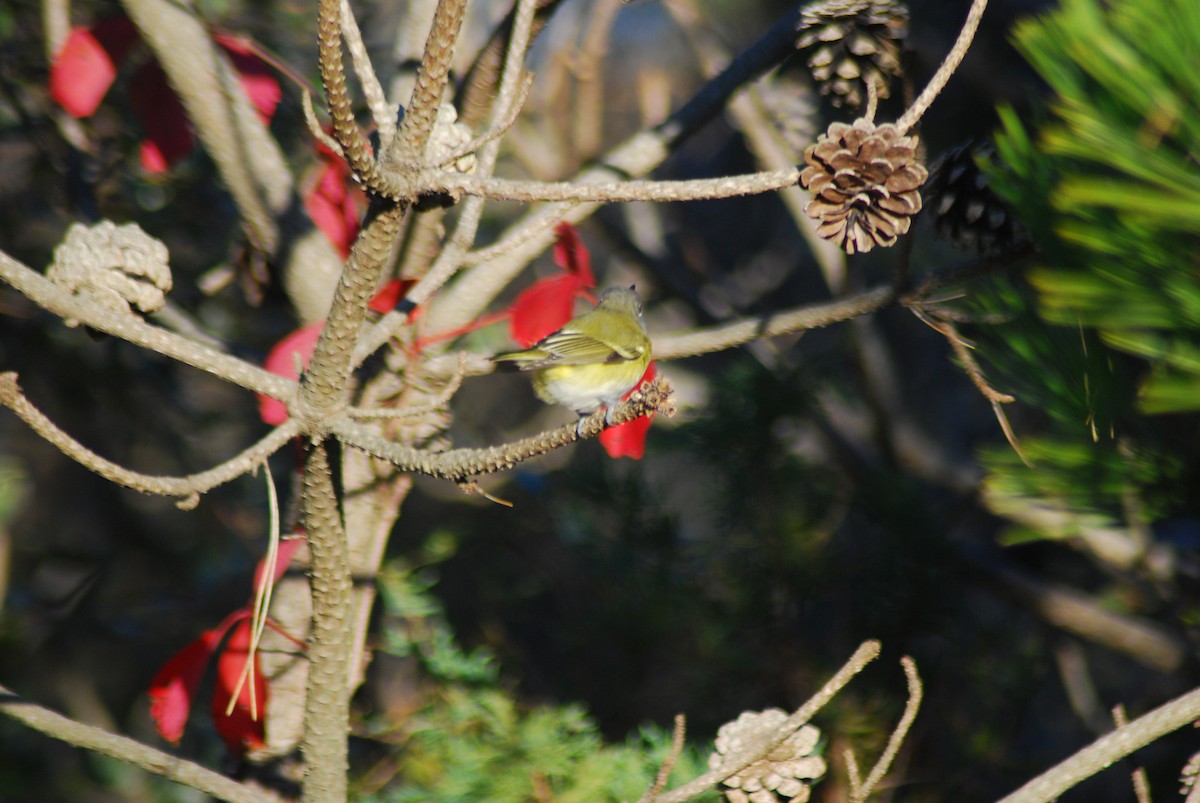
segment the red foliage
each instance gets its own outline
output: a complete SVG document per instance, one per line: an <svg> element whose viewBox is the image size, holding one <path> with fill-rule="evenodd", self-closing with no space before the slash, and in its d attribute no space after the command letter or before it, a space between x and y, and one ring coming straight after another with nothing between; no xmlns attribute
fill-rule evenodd
<svg viewBox="0 0 1200 803"><path fill-rule="evenodd" d="M208 663L216 655L216 681L211 709L216 729L232 753L241 755L249 748L263 747L265 734L264 712L269 689L256 652L253 676L254 710L257 720L251 714L250 682L244 684L233 711L227 716L225 712L245 665L251 638L252 608L248 605L234 611L217 626L205 632L164 664L151 682L148 692L151 702L151 715L160 734L165 740L175 743L179 741L190 712L195 693ZM274 580L281 578L295 553L302 543L302 538L280 542L274 573ZM259 583L266 568L264 560L256 567L255 582Z"/></svg>
<svg viewBox="0 0 1200 803"><path fill-rule="evenodd" d="M80 118L92 115L112 85L121 66L141 40L139 32L128 18L120 17L102 21L89 28L76 27L72 30L51 67L50 86L52 98L72 116ZM160 173L191 152L195 143L183 106L170 88L158 63L150 58L139 67L130 84L130 102L146 137L140 145L140 160L147 172ZM213 39L226 53L238 74L242 86L264 123L269 122L282 96L282 89L268 64L258 55L255 45L246 38L220 32Z"/></svg>
<svg viewBox="0 0 1200 803"><path fill-rule="evenodd" d="M644 455L646 437L654 415L650 414L604 430L599 436L599 441L610 457L614 458L627 457L633 459L641 459ZM655 364L651 362L641 380L624 398L628 398L642 383L653 380L656 374Z"/></svg>
<svg viewBox="0 0 1200 803"><path fill-rule="evenodd" d="M366 205L364 193L350 181L349 168L342 159L321 148L318 153L321 164L316 180L304 194L305 208L313 222L326 236L335 247L343 259L347 258L359 230L359 224Z"/></svg>
<svg viewBox="0 0 1200 803"><path fill-rule="evenodd" d="M589 253L570 224L563 221L556 228L556 242L553 250L555 263L566 270L563 274L538 281L521 293L511 307L510 337L523 347L528 347L560 328L573 318L575 298L588 296L587 291L596 284L591 270Z"/></svg>

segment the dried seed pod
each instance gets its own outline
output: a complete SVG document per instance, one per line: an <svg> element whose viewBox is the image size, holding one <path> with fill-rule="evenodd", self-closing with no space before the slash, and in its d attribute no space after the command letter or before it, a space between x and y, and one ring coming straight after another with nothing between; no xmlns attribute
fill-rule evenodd
<svg viewBox="0 0 1200 803"><path fill-rule="evenodd" d="M724 780L726 798L732 803L777 803L780 798L798 803L809 800L811 781L823 777L827 768L825 760L819 755L820 730L811 724L805 724L759 759ZM737 754L753 742L774 734L787 719L788 715L780 709L773 708L758 712L743 712L735 721L727 723L719 729L714 751L707 760L711 769L719 768L730 755Z"/></svg>
<svg viewBox="0 0 1200 803"><path fill-rule="evenodd" d="M901 75L900 49L908 28L908 8L893 0L821 0L804 7L797 28L796 48L805 53L805 60L823 95L828 95L835 106L862 107L866 82L875 83L880 99L888 97L890 78Z"/></svg>
<svg viewBox="0 0 1200 803"><path fill-rule="evenodd" d="M903 135L892 123L876 125L862 118L851 124L835 123L804 152L806 165L801 175L801 183L814 196L804 209L807 214L820 222L817 234L834 242L849 254L871 251L874 246L889 247L909 229L912 216L921 210L922 203L919 189L929 174L917 157L918 138Z"/></svg>
<svg viewBox="0 0 1200 803"><path fill-rule="evenodd" d="M935 235L963 247L976 247L980 253L1009 246L1017 239L1017 225L1006 204L988 186L986 174L980 170L975 158L995 154L990 143L973 141L948 151L930 169L930 177L925 189L928 212L933 217Z"/></svg>

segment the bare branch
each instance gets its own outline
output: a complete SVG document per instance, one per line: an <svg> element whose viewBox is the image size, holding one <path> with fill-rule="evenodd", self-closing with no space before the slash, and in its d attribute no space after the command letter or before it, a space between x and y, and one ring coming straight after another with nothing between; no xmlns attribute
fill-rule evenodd
<svg viewBox="0 0 1200 803"><path fill-rule="evenodd" d="M231 803L261 803L273 799L259 790L249 788L203 766L143 744L123 735L114 734L94 726L81 723L28 701L0 684L0 712L43 734L75 746L108 756Z"/></svg>
<svg viewBox="0 0 1200 803"><path fill-rule="evenodd" d="M955 43L941 65L922 92L896 123L896 127L902 135L916 124L952 76L965 56L971 44L987 4L987 0L974 0L963 26Z"/></svg>
<svg viewBox="0 0 1200 803"><path fill-rule="evenodd" d="M908 695L904 712L888 740L887 746L866 779L851 796L852 803L862 803L868 799L874 789L887 773L900 749L907 734L916 718L923 696L923 687L915 663L911 657L905 656L900 659L907 679Z"/></svg>
<svg viewBox="0 0 1200 803"><path fill-rule="evenodd" d="M1163 736L1200 719L1200 689L1194 689L1104 736L1002 799L999 803L1049 803L1079 783Z"/></svg>
<svg viewBox="0 0 1200 803"><path fill-rule="evenodd" d="M674 721L671 746L649 790L640 798L639 803L651 803L656 800L668 781L677 763L685 744L686 726L686 717L682 714L676 714Z"/></svg>
<svg viewBox="0 0 1200 803"><path fill-rule="evenodd" d="M0 251L0 278L42 308L63 318L78 321L93 329L109 334L212 374L233 384L284 401L293 397L297 388L294 382L245 361L151 324L136 315L119 314L81 299L4 253Z"/></svg>
<svg viewBox="0 0 1200 803"><path fill-rule="evenodd" d="M21 392L15 372L0 373L0 404L12 410L35 432L66 455L97 474L113 482L147 494L178 497L184 500L180 505L189 509L197 504L199 495L253 470L300 433L300 425L290 420L232 459L206 471L182 477L148 475L129 470L98 455L66 434L35 407Z"/></svg>
<svg viewBox="0 0 1200 803"><path fill-rule="evenodd" d="M347 0L341 0L341 31L351 56L352 62L380 137L380 141L385 148L391 142L396 130L395 114L387 99L386 94L370 61L357 21Z"/></svg>
<svg viewBox="0 0 1200 803"><path fill-rule="evenodd" d="M642 201L680 201L717 199L769 192L794 185L799 181L800 169L791 168L737 176L673 181L561 182L526 181L476 176L447 171L423 173L420 180L422 189L451 194L479 195L494 200L533 202L583 202L606 203Z"/></svg>
<svg viewBox="0 0 1200 803"><path fill-rule="evenodd" d="M306 768L302 798L308 803L346 800L349 770L347 732L349 717L350 681L349 677L351 632L347 624L351 613L352 585L346 539L325 444L312 444L305 459L302 498L302 518L311 558L312 633L307 654L309 659L302 750Z"/></svg>
<svg viewBox="0 0 1200 803"><path fill-rule="evenodd" d="M604 411L598 411L586 419L508 444L478 449L456 449L444 452L430 452L395 443L353 421L348 415L337 416L330 426L330 432L344 443L392 463L400 470L414 472L462 483L473 477L503 470L578 440L595 437L606 428ZM613 425L624 423L654 412L673 414L670 383L660 377L636 390L628 399L614 408L610 418Z"/></svg>
<svg viewBox="0 0 1200 803"><path fill-rule="evenodd" d="M881 645L876 641L867 641L861 645L850 659L819 691L785 721L770 737L748 745L743 751L728 756L719 768L708 772L658 798L659 803L680 803L705 791L748 766L772 749L807 722L834 697L868 664L878 656Z"/></svg>
<svg viewBox="0 0 1200 803"><path fill-rule="evenodd" d="M386 164L417 166L422 164L425 147L429 139L446 88L451 62L466 8L466 0L440 0L436 9L432 27L417 75L413 93L397 136L386 152Z"/></svg>

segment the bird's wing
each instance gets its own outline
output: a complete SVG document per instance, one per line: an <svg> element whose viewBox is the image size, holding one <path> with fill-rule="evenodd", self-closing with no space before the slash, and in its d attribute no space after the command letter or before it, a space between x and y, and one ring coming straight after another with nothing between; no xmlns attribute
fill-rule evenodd
<svg viewBox="0 0 1200 803"><path fill-rule="evenodd" d="M623 362L638 359L642 356L644 350L640 347L630 350L621 348L569 328L564 329L550 335L537 344L537 348L551 355L546 364L565 365L581 365Z"/></svg>

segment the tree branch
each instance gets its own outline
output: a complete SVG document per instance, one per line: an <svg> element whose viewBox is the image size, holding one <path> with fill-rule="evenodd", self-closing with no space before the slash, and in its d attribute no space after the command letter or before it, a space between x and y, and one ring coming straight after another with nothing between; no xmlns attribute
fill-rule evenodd
<svg viewBox="0 0 1200 803"><path fill-rule="evenodd" d="M60 741L113 758L231 803L261 803L274 799L259 790L251 789L203 766L159 750L122 735L112 733L97 727L81 723L28 701L0 684L0 712L37 731Z"/></svg>
<svg viewBox="0 0 1200 803"><path fill-rule="evenodd" d="M1079 783L1163 736L1200 719L1200 689L1195 689L1153 710L1130 723L1102 737L1002 799L999 803L1048 803Z"/></svg>
<svg viewBox="0 0 1200 803"><path fill-rule="evenodd" d="M0 372L0 404L12 410L40 436L86 468L113 482L143 493L181 498L180 507L191 510L198 503L199 495L255 469L300 432L299 422L291 420L274 429L265 437L233 458L207 471L181 477L149 475L129 470L98 455L69 436L33 405L20 390L16 372Z"/></svg>
<svg viewBox="0 0 1200 803"><path fill-rule="evenodd" d="M461 448L442 452L431 452L395 443L356 422L348 415L339 415L330 426L330 432L344 443L390 462L399 469L457 482L465 482L473 477L500 471L578 440L594 437L606 428L604 412L599 411L577 424L573 423L508 444L478 449ZM614 426L654 412L673 414L670 398L671 386L664 378L660 377L636 390L629 399L614 408L611 419Z"/></svg>

